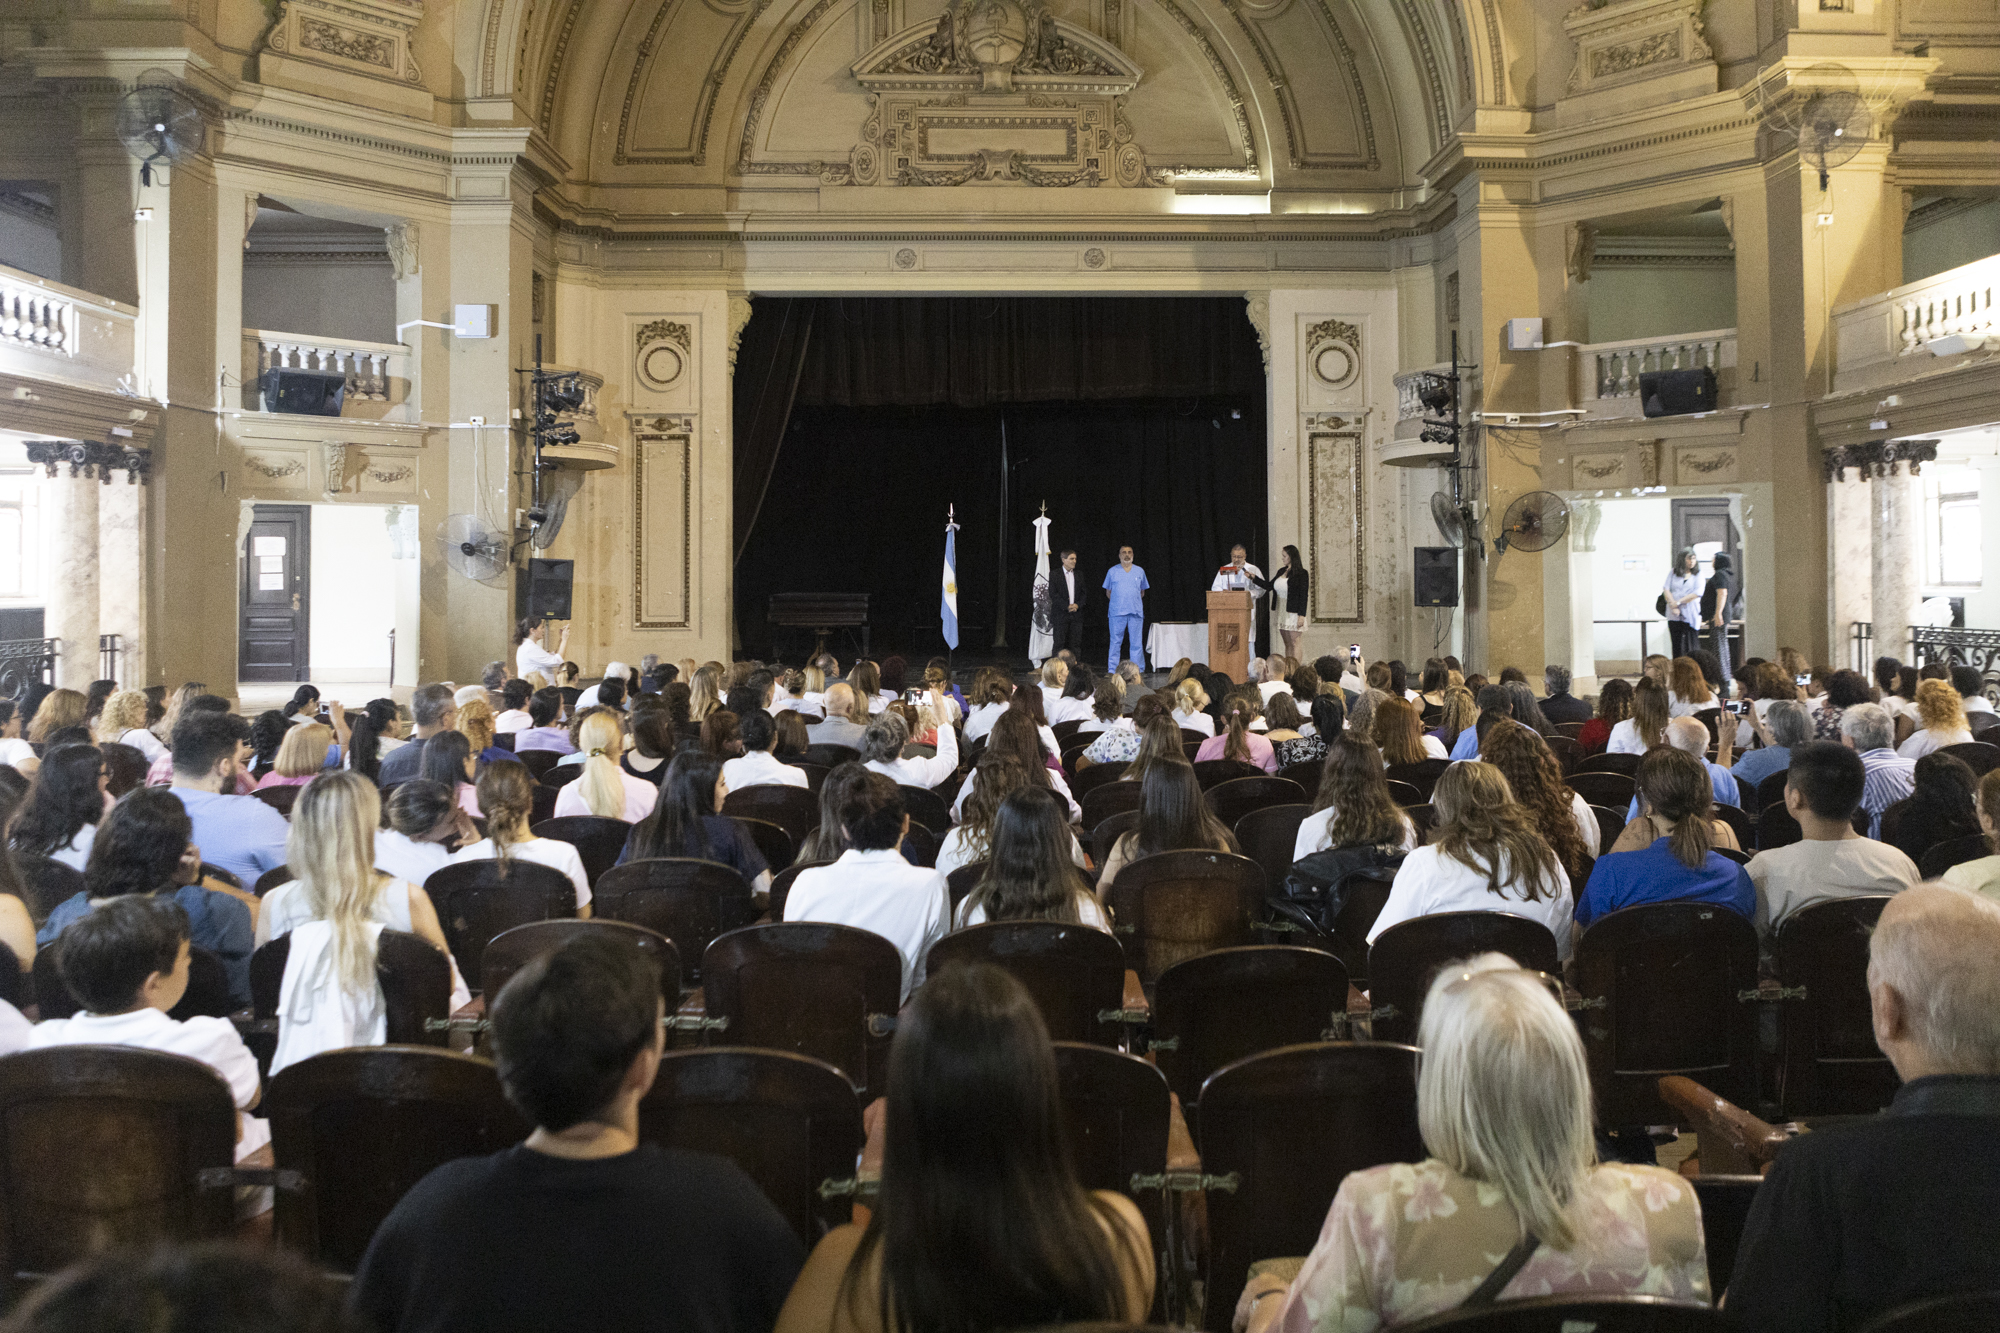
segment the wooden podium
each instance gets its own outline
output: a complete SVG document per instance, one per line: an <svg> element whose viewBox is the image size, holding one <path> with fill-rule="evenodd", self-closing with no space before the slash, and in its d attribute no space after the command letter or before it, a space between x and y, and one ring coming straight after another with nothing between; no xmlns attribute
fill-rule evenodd
<svg viewBox="0 0 2000 1333"><path fill-rule="evenodd" d="M1248 590L1207 592L1209 636L1208 664L1212 670L1225 673L1237 684L1244 684L1248 671L1253 605L1252 595Z"/></svg>

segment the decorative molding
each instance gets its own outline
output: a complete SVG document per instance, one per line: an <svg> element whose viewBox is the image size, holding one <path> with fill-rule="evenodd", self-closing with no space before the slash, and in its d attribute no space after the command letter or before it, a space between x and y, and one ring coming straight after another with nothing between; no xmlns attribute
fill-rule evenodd
<svg viewBox="0 0 2000 1333"><path fill-rule="evenodd" d="M650 341L668 341L679 344L683 352L691 351L691 334L686 324L661 319L653 321L639 327L636 332L636 346L642 350Z"/></svg>
<svg viewBox="0 0 2000 1333"><path fill-rule="evenodd" d="M366 470L364 475L370 480L382 485L392 485L407 480L415 475L415 467L405 465L393 468L381 468L371 467Z"/></svg>
<svg viewBox="0 0 2000 1333"><path fill-rule="evenodd" d="M1378 169L1381 163L1365 87L1354 52L1327 0L1316 1L1344 75L1343 86L1349 93L1362 136L1362 153L1308 154L1302 145L1299 124L1304 118L1297 108L1288 76L1241 3L1226 3L1224 7L1229 10L1256 54L1266 80L1275 93L1286 141L1288 163L1294 170Z"/></svg>
<svg viewBox="0 0 2000 1333"><path fill-rule="evenodd" d="M1338 319L1329 319L1313 323L1306 328L1307 364L1313 377L1330 388L1348 388L1357 381L1361 372L1361 331L1357 325Z"/></svg>
<svg viewBox="0 0 2000 1333"><path fill-rule="evenodd" d="M109 485L113 471L124 470L128 485L150 481L151 451L120 444L96 441L52 440L31 440L24 444L29 465L43 467L48 478L55 479L59 466L67 464L70 478L98 480L102 484Z"/></svg>
<svg viewBox="0 0 2000 1333"><path fill-rule="evenodd" d="M1597 236L1595 227L1588 222L1574 222L1565 225L1566 272L1572 283L1585 283L1589 281L1596 252Z"/></svg>
<svg viewBox="0 0 2000 1333"><path fill-rule="evenodd" d="M1398 12L1418 54L1424 75L1432 134L1431 146L1434 153L1450 141L1452 131L1451 103L1445 92L1439 59L1421 6L1414 0L1400 0Z"/></svg>
<svg viewBox="0 0 2000 1333"><path fill-rule="evenodd" d="M1040 0L951 0L934 24L917 25L880 42L851 67L855 76L869 91L951 89L1005 94L1020 88L1120 94L1136 86L1141 72L1111 42L1055 18Z"/></svg>
<svg viewBox="0 0 2000 1333"><path fill-rule="evenodd" d="M1713 60L1700 13L1705 0L1616 0L1608 5L1582 5L1565 16L1562 27L1576 46L1576 59L1566 88L1572 97L1651 78L1660 73L1678 71Z"/></svg>
<svg viewBox="0 0 2000 1333"><path fill-rule="evenodd" d="M280 0L279 15L266 40L269 49L302 61L417 85L423 77L412 52L411 33L424 16L423 0Z"/></svg>
<svg viewBox="0 0 2000 1333"><path fill-rule="evenodd" d="M245 252L243 262L246 267L343 266L389 267L393 270L394 261L390 254L381 250L278 250L252 249Z"/></svg>
<svg viewBox="0 0 2000 1333"><path fill-rule="evenodd" d="M1307 431L1341 431L1356 423L1351 423L1346 417L1330 414L1313 414L1303 417L1303 425Z"/></svg>
<svg viewBox="0 0 2000 1333"><path fill-rule="evenodd" d="M918 252L914 249L909 247L904 247L897 250L892 258L896 267L906 271L913 270L917 267L919 260Z"/></svg>
<svg viewBox="0 0 2000 1333"><path fill-rule="evenodd" d="M560 77L564 68L572 34L583 7L583 0L570 0L557 31L546 69L538 117L538 122L545 135L551 131L554 110ZM522 43L525 54L526 43Z"/></svg>
<svg viewBox="0 0 2000 1333"><path fill-rule="evenodd" d="M1265 370L1268 376L1271 361L1270 308L1268 291L1251 291L1244 294L1246 302L1246 316L1252 324L1257 336Z"/></svg>
<svg viewBox="0 0 2000 1333"><path fill-rule="evenodd" d="M1312 624L1360 624L1364 618L1365 565L1367 541L1361 432L1357 431L1323 431L1310 434L1307 441L1308 519L1308 567L1315 572L1310 593ZM1333 605L1336 594L1342 603Z"/></svg>
<svg viewBox="0 0 2000 1333"><path fill-rule="evenodd" d="M324 440L320 443L325 493L330 496L341 493L346 487L346 467L349 444L343 440Z"/></svg>
<svg viewBox="0 0 2000 1333"><path fill-rule="evenodd" d="M1573 470L1576 475L1600 483L1613 480L1625 471L1627 460L1623 451L1616 453L1597 455L1577 455L1573 461Z"/></svg>
<svg viewBox="0 0 2000 1333"><path fill-rule="evenodd" d="M419 259L420 223L406 222L385 227L385 243L395 279L401 281L417 275L420 270Z"/></svg>
<svg viewBox="0 0 2000 1333"><path fill-rule="evenodd" d="M641 433L633 440L634 484L633 565L634 579L633 628L638 629L690 629L693 623L692 531L693 437L691 430L668 433ZM660 565L677 548L679 555L678 579L673 570ZM671 530L678 510L679 542Z"/></svg>
<svg viewBox="0 0 2000 1333"><path fill-rule="evenodd" d="M613 161L617 164L705 165L706 147L719 92L755 19L764 13L768 0L762 0L746 5L731 30L726 46L713 62L697 94L699 113L695 120L689 149L658 152L632 152L628 139L640 90L650 71L652 58L660 47L663 30L679 7L678 0L661 0L646 35L639 44L622 105ZM766 72L767 80L753 95L750 115L745 127L746 158L751 127L768 91L769 77L796 42L831 6L834 0L821 0L793 29Z"/></svg>
<svg viewBox="0 0 2000 1333"><path fill-rule="evenodd" d="M1738 457L1734 451L1725 449L1704 453L1688 451L1677 453L1676 458L1677 469L1683 473L1691 473L1710 480L1726 480L1734 476ZM1730 477L1717 476L1726 471Z"/></svg>
<svg viewBox="0 0 2000 1333"><path fill-rule="evenodd" d="M1898 463L1908 463L1910 476L1919 475L1922 463L1936 461L1939 441L1935 439L1904 439L1828 447L1822 452L1823 477L1828 483L1846 480L1845 471L1849 467L1858 469L1858 480L1894 475Z"/></svg>
<svg viewBox="0 0 2000 1333"><path fill-rule="evenodd" d="M746 295L731 295L728 300L727 360L732 374L735 368L742 334L753 313L752 298Z"/></svg>
<svg viewBox="0 0 2000 1333"><path fill-rule="evenodd" d="M277 480L305 473L307 466L303 459L295 456L291 457L285 463L274 465L255 455L245 455L244 467L270 480Z"/></svg>
<svg viewBox="0 0 2000 1333"><path fill-rule="evenodd" d="M1089 247L1082 253L1082 261L1086 268L1095 270L1103 268L1107 261L1106 253L1101 247Z"/></svg>

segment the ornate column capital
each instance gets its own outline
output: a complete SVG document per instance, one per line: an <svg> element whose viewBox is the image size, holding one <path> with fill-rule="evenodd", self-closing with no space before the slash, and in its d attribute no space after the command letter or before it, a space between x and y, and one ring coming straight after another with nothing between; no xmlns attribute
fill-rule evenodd
<svg viewBox="0 0 2000 1333"><path fill-rule="evenodd" d="M1910 476L1919 475L1922 463L1936 461L1939 440L1935 439L1904 439L1829 447L1823 451L1822 459L1824 479L1828 482L1844 481L1847 468L1858 468L1858 480L1894 475L1898 463L1908 463Z"/></svg>
<svg viewBox="0 0 2000 1333"><path fill-rule="evenodd" d="M70 477L95 478L108 485L114 470L125 470L128 484L148 481L150 477L150 451L122 444L93 441L39 440L25 443L29 463L42 466L49 478L56 478L59 465L68 464Z"/></svg>

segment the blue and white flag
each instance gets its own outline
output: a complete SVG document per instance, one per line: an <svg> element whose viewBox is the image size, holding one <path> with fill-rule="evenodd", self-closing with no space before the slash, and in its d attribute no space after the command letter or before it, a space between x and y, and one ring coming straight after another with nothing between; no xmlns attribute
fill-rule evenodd
<svg viewBox="0 0 2000 1333"><path fill-rule="evenodd" d="M959 643L959 629L957 605L958 590L955 569L955 535L960 525L955 523L955 505L951 510L948 519L942 577L941 607L940 611L942 634L949 647L955 651Z"/></svg>

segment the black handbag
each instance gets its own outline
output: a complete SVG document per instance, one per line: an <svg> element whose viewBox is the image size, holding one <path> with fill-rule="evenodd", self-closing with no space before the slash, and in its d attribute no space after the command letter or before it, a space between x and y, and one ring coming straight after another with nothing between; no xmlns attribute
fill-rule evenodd
<svg viewBox="0 0 2000 1333"><path fill-rule="evenodd" d="M1656 613L1664 617L1669 614L1667 595L1663 592L1656 598Z"/></svg>
<svg viewBox="0 0 2000 1333"><path fill-rule="evenodd" d="M1345 901L1349 879L1394 872L1403 863L1405 852L1387 847L1357 846L1314 852L1294 862L1283 883L1280 895L1269 900L1275 912L1330 936Z"/></svg>

